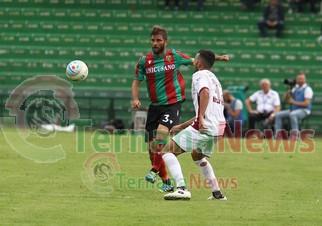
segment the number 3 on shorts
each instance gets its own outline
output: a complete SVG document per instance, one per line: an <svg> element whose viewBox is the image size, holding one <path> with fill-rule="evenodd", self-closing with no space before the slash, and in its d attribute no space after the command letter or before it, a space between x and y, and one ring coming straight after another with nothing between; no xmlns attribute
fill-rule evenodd
<svg viewBox="0 0 322 226"><path fill-rule="evenodd" d="M169 120L170 115L168 114L164 114L163 117L162 122L168 123L172 124L173 122L170 118Z"/></svg>

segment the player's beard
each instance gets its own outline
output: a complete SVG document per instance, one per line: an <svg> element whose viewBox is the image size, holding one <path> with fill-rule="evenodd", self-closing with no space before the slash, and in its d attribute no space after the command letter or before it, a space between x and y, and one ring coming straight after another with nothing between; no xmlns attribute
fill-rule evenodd
<svg viewBox="0 0 322 226"><path fill-rule="evenodd" d="M152 50L154 54L158 55L163 53L165 48L165 46L160 46L162 47L152 47Z"/></svg>
<svg viewBox="0 0 322 226"><path fill-rule="evenodd" d="M195 70L193 71L196 72L199 70L197 64L195 64L194 67Z"/></svg>

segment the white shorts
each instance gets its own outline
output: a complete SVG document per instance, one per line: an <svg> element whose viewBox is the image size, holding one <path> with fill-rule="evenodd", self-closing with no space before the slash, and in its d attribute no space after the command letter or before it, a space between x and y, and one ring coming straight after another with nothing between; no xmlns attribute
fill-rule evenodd
<svg viewBox="0 0 322 226"><path fill-rule="evenodd" d="M172 138L172 139L183 151L187 152L191 152L195 150L201 151L201 153L209 157L210 157L212 153L214 148L214 146L215 142L216 144L217 138L209 135L200 133L199 131L195 129L191 126L190 126L185 129L181 131Z"/></svg>

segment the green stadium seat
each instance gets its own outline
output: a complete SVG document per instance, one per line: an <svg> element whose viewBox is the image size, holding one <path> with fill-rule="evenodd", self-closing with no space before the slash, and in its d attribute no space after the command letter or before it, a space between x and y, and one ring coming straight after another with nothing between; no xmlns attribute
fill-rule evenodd
<svg viewBox="0 0 322 226"><path fill-rule="evenodd" d="M228 43L226 42L228 41L222 40L218 40L217 42L216 40L214 44L219 47L226 47Z"/></svg>
<svg viewBox="0 0 322 226"><path fill-rule="evenodd" d="M76 19L82 19L82 13L79 11L69 11L68 14L71 18Z"/></svg>
<svg viewBox="0 0 322 226"><path fill-rule="evenodd" d="M94 37L93 43L98 44L105 44L106 43L106 39L103 37Z"/></svg>
<svg viewBox="0 0 322 226"><path fill-rule="evenodd" d="M35 43L42 44L47 43L45 44L49 44L47 41L46 37L45 36L31 35L32 41Z"/></svg>
<svg viewBox="0 0 322 226"><path fill-rule="evenodd" d="M47 35L46 39L48 43L60 43L61 42L61 38L62 37L58 36Z"/></svg>
<svg viewBox="0 0 322 226"><path fill-rule="evenodd" d="M37 11L33 9L21 9L20 14L21 17L26 17L30 18L38 16L37 15Z"/></svg>
<svg viewBox="0 0 322 226"><path fill-rule="evenodd" d="M294 63L297 59L295 55L286 55L285 58L286 61L291 61L291 63Z"/></svg>
<svg viewBox="0 0 322 226"><path fill-rule="evenodd" d="M82 13L82 17L87 18L85 19L97 18L98 16L96 11L83 11Z"/></svg>
<svg viewBox="0 0 322 226"><path fill-rule="evenodd" d="M79 3L86 6L89 5L90 5L91 1L92 0L80 0ZM67 4L70 2L65 2Z"/></svg>
<svg viewBox="0 0 322 226"><path fill-rule="evenodd" d="M61 32L63 33L64 32L68 32L71 28L69 24L60 23L62 24L57 24L56 29L57 29Z"/></svg>
<svg viewBox="0 0 322 226"><path fill-rule="evenodd" d="M305 41L304 46L304 47L310 49L314 50L314 49L318 48L317 44L314 42L308 42L306 43Z"/></svg>
<svg viewBox="0 0 322 226"><path fill-rule="evenodd" d="M315 61L320 62L322 63L322 55L315 55Z"/></svg>
<svg viewBox="0 0 322 226"><path fill-rule="evenodd" d="M38 12L40 13L38 14L42 19L47 18L49 18L56 15L52 15L50 11L46 10L42 10Z"/></svg>
<svg viewBox="0 0 322 226"><path fill-rule="evenodd" d="M38 23L29 23L29 22L25 24L24 28L29 31L34 30L38 30L40 26Z"/></svg>
<svg viewBox="0 0 322 226"><path fill-rule="evenodd" d="M13 22L11 24L10 22L10 27L13 29L19 29L17 30L24 28L24 24L17 22L18 23Z"/></svg>

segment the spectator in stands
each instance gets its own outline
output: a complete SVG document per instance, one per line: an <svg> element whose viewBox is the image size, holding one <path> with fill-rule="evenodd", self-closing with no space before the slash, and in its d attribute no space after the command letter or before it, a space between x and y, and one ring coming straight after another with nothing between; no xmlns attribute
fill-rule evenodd
<svg viewBox="0 0 322 226"><path fill-rule="evenodd" d="M230 128L232 132L234 132L235 126L235 121L239 121L240 125L242 125L242 121L243 119L242 114L243 104L241 100L235 98L228 90L224 90L223 93L225 112L226 119Z"/></svg>
<svg viewBox="0 0 322 226"><path fill-rule="evenodd" d="M165 9L167 9L167 11L170 7L170 0L165 0ZM175 8L173 9L178 10L179 8L179 0L174 0Z"/></svg>
<svg viewBox="0 0 322 226"><path fill-rule="evenodd" d="M279 94L275 91L271 89L271 85L270 80L266 79L261 79L260 84L261 90L257 91L248 98L247 98L245 102L247 109L249 113L249 129L254 129L255 127L255 123L260 121L264 121L264 127L267 128L271 125L272 125L274 118L275 114L280 111L280 101ZM256 102L256 110L253 110L251 104L252 102Z"/></svg>
<svg viewBox="0 0 322 226"><path fill-rule="evenodd" d="M240 0L241 4L241 8L247 10L253 10L256 5L257 4L261 2L261 0Z"/></svg>
<svg viewBox="0 0 322 226"><path fill-rule="evenodd" d="M318 12L317 8L316 7L317 0L289 0L290 9L290 13L294 12L292 11L299 12L304 12L304 11L305 6L308 2L310 6L310 12L314 13Z"/></svg>
<svg viewBox="0 0 322 226"><path fill-rule="evenodd" d="M260 32L261 37L267 37L267 29L275 29L276 31L276 37L281 37L284 27L284 10L282 6L279 2L278 0L270 0L270 2L268 6L264 10L262 19L258 22L258 28Z"/></svg>
<svg viewBox="0 0 322 226"><path fill-rule="evenodd" d="M198 11L202 11L203 9L204 0L197 0L197 7ZM187 10L189 9L189 0L184 0L184 9Z"/></svg>
<svg viewBox="0 0 322 226"><path fill-rule="evenodd" d="M296 85L286 97L286 102L290 104L290 109L286 110L276 113L275 120L275 131L282 129L282 118L289 118L290 122L290 126L292 130L299 130L299 122L306 117L311 113L311 108L312 106L311 101L313 97L313 91L311 87L306 83L306 76L304 73L300 73L296 78Z"/></svg>

